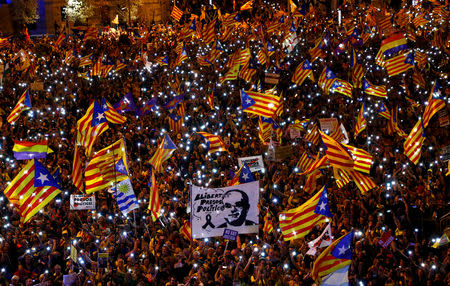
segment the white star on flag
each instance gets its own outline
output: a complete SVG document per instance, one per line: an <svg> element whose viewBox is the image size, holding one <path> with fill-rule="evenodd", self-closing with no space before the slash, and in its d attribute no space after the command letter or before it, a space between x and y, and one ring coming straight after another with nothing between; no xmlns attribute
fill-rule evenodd
<svg viewBox="0 0 450 286"><path fill-rule="evenodd" d="M344 245L340 248L338 248L339 251L339 255L341 255L345 254L348 249L349 248L344 246Z"/></svg>
<svg viewBox="0 0 450 286"><path fill-rule="evenodd" d="M245 182L246 181L249 179L248 173L243 173L242 178Z"/></svg>
<svg viewBox="0 0 450 286"><path fill-rule="evenodd" d="M97 117L96 117L99 122L101 119L104 119L104 114L102 113L98 113Z"/></svg>
<svg viewBox="0 0 450 286"><path fill-rule="evenodd" d="M323 200L322 202L319 206L320 210L325 210L326 205Z"/></svg>
<svg viewBox="0 0 450 286"><path fill-rule="evenodd" d="M39 177L37 179L41 181L41 184L45 183L44 182L49 180L47 177L47 175L44 175L42 172Z"/></svg>

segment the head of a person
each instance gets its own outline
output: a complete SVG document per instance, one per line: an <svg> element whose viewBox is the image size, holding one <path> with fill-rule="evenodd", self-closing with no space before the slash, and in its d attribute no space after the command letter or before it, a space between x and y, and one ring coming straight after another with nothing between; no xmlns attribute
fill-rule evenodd
<svg viewBox="0 0 450 286"><path fill-rule="evenodd" d="M234 226L239 226L243 225L245 221L250 207L248 195L244 192L240 190L230 190L223 194L223 203L225 215L225 220L230 224Z"/></svg>

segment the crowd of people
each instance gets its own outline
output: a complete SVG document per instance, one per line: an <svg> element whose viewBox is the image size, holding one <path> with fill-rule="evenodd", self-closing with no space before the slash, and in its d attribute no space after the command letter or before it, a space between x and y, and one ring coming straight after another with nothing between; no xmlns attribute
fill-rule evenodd
<svg viewBox="0 0 450 286"><path fill-rule="evenodd" d="M27 161L16 161L12 156L13 140L37 141L47 139L54 152L40 160L50 171L60 167L62 193L25 224L21 224L19 214L5 196L0 196L0 280L2 285L64 285L101 285L313 285L311 274L314 261L323 249L312 255L306 254L309 248L307 243L320 235L326 225L317 226L305 238L285 241L278 225L278 213L302 204L326 184L332 217L330 224L334 240L350 229L355 232L349 276L350 285L448 285L450 256L447 246L431 247L444 232L448 207L447 147L449 143L446 126L442 127L437 113L427 127L420 162L415 166L403 153L403 138L387 131L387 120L377 115L377 104L384 102L389 109L398 108L398 124L408 134L422 114L433 83L439 79L444 96L448 96L449 46L448 13L442 22L434 19L433 8L439 1L424 1L417 7L408 5L402 8L411 13L423 12L431 17L426 25L417 27L408 22L408 31L413 30L416 39L408 38L408 49L419 50L427 55L426 65L416 68L425 80L424 87L413 84L413 69L392 78L374 62L383 37L376 26L371 27L373 35L363 44L355 46L366 76L373 84L386 85L389 97L383 99L367 95L359 88L353 88L352 99L337 93L325 94L317 82L308 79L300 86L293 85L291 78L298 64L307 58L313 63L314 79L326 65L340 78L351 80L350 49L339 54L335 50L352 24L362 31L367 20L365 16L372 7L367 4L341 6L342 25L336 11L327 15L312 5L293 24L300 42L288 53L282 43L286 34L283 26L263 38L275 47L267 67L257 62L257 54L263 43L260 34L269 21L279 16L279 4L256 1L252 9L241 12L241 19L228 39L221 41L224 51L212 65L199 65L197 58L210 52L213 44L205 45L197 34L183 41L188 58L176 67L170 65L177 59L178 36L191 23L186 14L181 20L139 28L140 37L123 29L121 37L102 28L97 38L84 41L69 33L58 48L54 44L57 37L46 36L31 39L16 34L0 51L0 61L5 66L0 99L0 174L0 189L4 190ZM116 104L126 93L130 93L138 107L155 97L159 109L138 117L134 112L123 113L127 119L124 125L109 124L109 129L98 137L92 150L97 151L121 138L125 138L132 186L141 207L126 217L122 215L112 194L106 190L96 192L96 210L70 210L69 196L83 193L74 186L71 175L78 120L84 115L91 101L105 99ZM180 233L180 228L191 218L187 210L190 186L219 187L227 186L238 169L237 157L263 155L265 169L254 174L260 185L259 212L259 233L238 235L236 241L215 237L204 239L190 239ZM363 194L353 182L339 188L334 180L332 167L324 169L313 193L303 191L307 176L297 174L296 165L303 151L313 155L324 152L321 143L315 145L305 140L305 132L298 138L291 138L289 130L296 120L310 119L312 123L328 117L337 118L348 131L351 145L368 151L374 158L369 175L378 186ZM239 90L268 90L275 86L264 81L266 72L280 74L276 92L283 97L283 113L275 119L282 129L281 138L271 137L281 146L291 146L291 152L279 161L267 155L268 142L262 142L258 135L258 119L242 111ZM177 148L160 173L155 174L162 207L162 216L154 221L148 211L151 158L165 133L169 134ZM257 72L249 83L242 79L219 82L227 70L226 63L232 53L245 46L250 48ZM79 58L66 62L66 50L82 57L92 53L93 62L103 56L113 63L124 62L126 67L105 77L82 75L89 67L79 67ZM170 99L184 92L184 124L178 132L170 131L167 109L163 107ZM22 92L36 82L44 82L41 90L30 90L32 109L23 113L13 126L6 119ZM208 154L203 138L195 135L196 130L217 133L227 145L228 152ZM354 138L353 133L362 100L369 107L366 130ZM324 56L313 61L309 52L317 39L325 34L330 35ZM385 249L377 241L388 231L395 239ZM262 231L267 212L271 215L274 229L269 233ZM22 68L24 57L16 55L24 50L35 72ZM444 36L441 46L431 45L436 29ZM288 31L296 12L284 15ZM213 110L206 99L215 86ZM156 64L156 59L168 55L169 65ZM206 23L218 14L212 9L213 13L198 21ZM222 26L217 23L215 38L224 33ZM77 249L78 255L75 261L71 258L71 246ZM395 15L399 11L383 8L383 12ZM90 159L82 153L82 167ZM391 24L400 30L396 21Z"/></svg>

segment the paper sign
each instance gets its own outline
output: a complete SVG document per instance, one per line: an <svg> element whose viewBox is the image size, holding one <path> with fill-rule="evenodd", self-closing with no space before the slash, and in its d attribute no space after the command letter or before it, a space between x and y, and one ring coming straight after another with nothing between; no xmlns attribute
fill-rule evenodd
<svg viewBox="0 0 450 286"><path fill-rule="evenodd" d="M259 171L263 169L264 167L263 159L261 155L256 155L258 156L254 156L238 158L238 163L240 168L245 162L247 164L251 172Z"/></svg>
<svg viewBox="0 0 450 286"><path fill-rule="evenodd" d="M330 135L338 126L338 120L335 118L320 118L319 121L321 130L323 131L327 130L325 131L328 131Z"/></svg>
<svg viewBox="0 0 450 286"><path fill-rule="evenodd" d="M70 209L73 210L88 210L95 209L95 195L93 194L91 195L71 195L70 198Z"/></svg>
<svg viewBox="0 0 450 286"><path fill-rule="evenodd" d="M225 229L223 233L223 238L226 239L232 240L235 241L237 237L238 233L238 231L236 231L229 229Z"/></svg>

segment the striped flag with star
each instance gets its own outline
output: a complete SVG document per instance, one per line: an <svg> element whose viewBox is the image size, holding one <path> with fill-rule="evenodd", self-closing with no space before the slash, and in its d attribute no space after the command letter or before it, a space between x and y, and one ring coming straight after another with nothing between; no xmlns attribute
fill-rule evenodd
<svg viewBox="0 0 450 286"><path fill-rule="evenodd" d="M251 60L249 60L242 68L239 73L239 77L243 79L248 82L251 82L252 77L255 75L257 70Z"/></svg>
<svg viewBox="0 0 450 286"><path fill-rule="evenodd" d="M383 117L387 119L390 119L391 115L389 111L385 105L384 103L380 103L379 109L378 110L378 114Z"/></svg>
<svg viewBox="0 0 450 286"><path fill-rule="evenodd" d="M352 69L352 82L354 87L357 88L361 88L363 81L364 71L362 65L356 62Z"/></svg>
<svg viewBox="0 0 450 286"><path fill-rule="evenodd" d="M404 153L413 163L417 165L421 156L421 149L424 141L426 137L425 136L424 128L422 119L419 119L416 124L413 128L410 133L405 140L404 145L403 143L404 149Z"/></svg>
<svg viewBox="0 0 450 286"><path fill-rule="evenodd" d="M202 34L202 39L203 43L207 45L208 44L214 41L215 37L215 31L216 19L214 19L211 21L206 25L204 30Z"/></svg>
<svg viewBox="0 0 450 286"><path fill-rule="evenodd" d="M250 169L246 163L244 163L235 174L231 182L230 181L230 186L256 181Z"/></svg>
<svg viewBox="0 0 450 286"><path fill-rule="evenodd" d="M329 91L336 78L335 74L326 66L319 77L318 81L318 85L324 90L325 94L329 94Z"/></svg>
<svg viewBox="0 0 450 286"><path fill-rule="evenodd" d="M339 169L349 170L353 170L354 164L351 154L348 151L344 146L319 130L328 160L331 165Z"/></svg>
<svg viewBox="0 0 450 286"><path fill-rule="evenodd" d="M206 148L209 154L225 151L228 152L226 148L225 144L220 137L220 136L212 134L205 132L197 132L201 137L207 141Z"/></svg>
<svg viewBox="0 0 450 286"><path fill-rule="evenodd" d="M401 54L390 59L386 61L386 69L389 77L391 77L397 75L406 71L414 67L414 56L412 52L410 52L405 54Z"/></svg>
<svg viewBox="0 0 450 286"><path fill-rule="evenodd" d="M77 144L84 146L86 155L89 156L91 155L93 145L98 136L99 136L109 128L102 106L96 101L93 101L83 117L77 121Z"/></svg>
<svg viewBox="0 0 450 286"><path fill-rule="evenodd" d="M352 98L352 92L353 88L351 84L348 82L344 80L337 78L333 83L330 88L332 92L337 92Z"/></svg>
<svg viewBox="0 0 450 286"><path fill-rule="evenodd" d="M28 89L24 91L24 92L20 97L17 103L7 118L7 120L10 124L14 124L18 119L23 111L28 110L32 108L31 99L29 94L29 90Z"/></svg>
<svg viewBox="0 0 450 286"><path fill-rule="evenodd" d="M172 131L176 134L180 131L183 123L183 117L175 114L174 113L170 113L168 116L169 123L169 127L171 131Z"/></svg>
<svg viewBox="0 0 450 286"><path fill-rule="evenodd" d="M274 117L274 115L278 109L280 102L280 98L272 94L258 93L259 92L247 91L241 90L241 95L242 107L243 111L249 113L269 118Z"/></svg>
<svg viewBox="0 0 450 286"><path fill-rule="evenodd" d="M176 149L176 145L173 142L168 134L165 134L163 139L152 157L149 161L149 163L153 166L153 170L156 172L161 172L162 170L162 163L169 159L172 154Z"/></svg>
<svg viewBox="0 0 450 286"><path fill-rule="evenodd" d="M397 120L397 109L393 109L391 113L391 116L388 123L387 130L389 135L392 135L396 133L401 137L406 139L407 135L403 130L402 131L398 125Z"/></svg>
<svg viewBox="0 0 450 286"><path fill-rule="evenodd" d="M299 86L303 83L305 79L309 77L313 82L314 78L312 70L311 64L306 58L306 60L299 64L296 69L292 77L291 81L295 83L295 84Z"/></svg>
<svg viewBox="0 0 450 286"><path fill-rule="evenodd" d="M351 182L351 178L347 171L333 168L334 173L334 177L337 185L339 189L343 188L346 185Z"/></svg>
<svg viewBox="0 0 450 286"><path fill-rule="evenodd" d="M314 263L311 275L314 280L319 281L321 280L321 278L346 266L351 264L352 256L352 248L351 246L353 238L353 231L348 232L336 240L323 251L317 258Z"/></svg>
<svg viewBox="0 0 450 286"><path fill-rule="evenodd" d="M29 161L17 175L8 185L4 191L5 195L14 206L21 217L21 222L24 223L28 222L34 215L42 209L56 196L61 193L60 188L55 181L53 177L50 173L37 159L29 160Z"/></svg>
<svg viewBox="0 0 450 286"><path fill-rule="evenodd" d="M365 105L364 102L358 114L356 125L355 127L354 138L356 138L359 133L363 131L366 127L367 126L367 122L365 116Z"/></svg>
<svg viewBox="0 0 450 286"><path fill-rule="evenodd" d="M123 138L97 152L96 152L85 168L85 175L86 193L88 194L108 188L113 187L115 183L125 180L129 177L128 165L126 157L125 143Z"/></svg>
<svg viewBox="0 0 450 286"><path fill-rule="evenodd" d="M271 138L272 126L272 120L273 119L260 116L258 122L258 136L263 143L268 142L269 142Z"/></svg>
<svg viewBox="0 0 450 286"><path fill-rule="evenodd" d="M425 108L423 115L423 125L425 129L428 125L430 120L433 116L435 114L440 110L445 107L445 102L441 97L442 93L440 84L436 81L433 86L429 97L427 106Z"/></svg>
<svg viewBox="0 0 450 286"><path fill-rule="evenodd" d="M384 85L379 85L379 86L371 84L368 80L364 79L363 84L363 90L365 93L379 97L386 98L387 96L386 86Z"/></svg>
<svg viewBox="0 0 450 286"><path fill-rule="evenodd" d="M107 121L114 124L122 124L126 122L126 117L121 115L103 96L102 101L102 107Z"/></svg>
<svg viewBox="0 0 450 286"><path fill-rule="evenodd" d="M326 185L324 187L303 204L296 208L284 211L279 214L279 224L285 241L297 239L304 237L317 225L326 221L333 216L330 210L328 202Z"/></svg>
<svg viewBox="0 0 450 286"><path fill-rule="evenodd" d="M322 172L318 169L317 169L308 174L307 179L303 188L304 191L308 193L313 193L316 189L316 187L317 179L321 177L322 176Z"/></svg>

